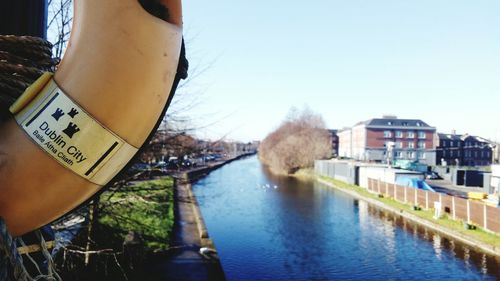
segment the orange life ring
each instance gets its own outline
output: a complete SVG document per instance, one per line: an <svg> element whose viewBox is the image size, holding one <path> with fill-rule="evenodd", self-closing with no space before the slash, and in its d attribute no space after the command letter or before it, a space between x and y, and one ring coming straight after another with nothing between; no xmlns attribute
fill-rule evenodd
<svg viewBox="0 0 500 281"><path fill-rule="evenodd" d="M181 0L159 0L169 11L169 22L159 19L146 12L136 0L75 0L73 29L65 56L53 78L46 76L40 79L17 103L16 120L12 119L0 124L0 207L0 216L4 218L13 235L20 235L46 224L74 208L95 194L113 175L107 172L102 177L92 176L101 166L114 165L116 171L130 159L105 158L86 176L74 167L78 161L85 163L88 154L103 155L108 148L100 147L100 142L94 142L101 134L111 138L115 137L133 149L141 147L157 122L167 102L177 69L182 37L182 23ZM71 103L71 110L59 106L52 114L45 117L40 108L44 106L51 108L47 101L40 98L42 94L48 96L56 88L67 98L64 102ZM79 114L89 119L72 122L67 119L67 131L49 128L56 118L72 118ZM63 154L51 154L50 147L43 147L47 141ZM28 127L25 116L37 115ZM76 133L87 136L75 140L70 137ZM86 129L91 122L95 129ZM35 131L40 135L42 139L37 139ZM80 146L93 151L83 151ZM63 156L70 159L64 163ZM78 145L69 145L75 141Z"/></svg>

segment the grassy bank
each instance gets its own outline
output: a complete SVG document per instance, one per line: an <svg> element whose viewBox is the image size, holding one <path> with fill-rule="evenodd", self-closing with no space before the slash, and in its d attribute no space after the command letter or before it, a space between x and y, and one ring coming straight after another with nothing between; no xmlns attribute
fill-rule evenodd
<svg viewBox="0 0 500 281"><path fill-rule="evenodd" d="M375 200L393 208L404 211L418 217L431 223L439 225L461 235L469 237L474 240L479 242L484 243L496 248L500 248L500 236L484 231L479 227L474 230L464 229L462 221L453 220L445 216L442 218L437 220L433 218L434 213L434 209L424 210L413 210L413 206L411 205L401 203L391 198L381 198L374 194L369 192L364 188L354 185L342 182L328 177L317 176L322 180L332 184L337 188L355 192L361 196Z"/></svg>
<svg viewBox="0 0 500 281"><path fill-rule="evenodd" d="M170 176L162 179L145 181L124 187L118 191L103 193L100 198L100 206L101 212L98 222L98 228L100 232L108 237L106 243L110 243L113 248L119 247L130 230L141 234L144 240L147 250L156 250L167 249L174 221L173 198L173 187L174 181Z"/></svg>

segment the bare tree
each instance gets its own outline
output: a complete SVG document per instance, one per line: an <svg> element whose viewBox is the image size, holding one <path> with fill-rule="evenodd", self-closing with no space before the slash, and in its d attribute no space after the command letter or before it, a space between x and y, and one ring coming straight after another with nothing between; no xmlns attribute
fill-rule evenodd
<svg viewBox="0 0 500 281"><path fill-rule="evenodd" d="M307 109L300 111L292 107L284 122L274 131L267 136L262 142L259 148L259 156L262 162L270 167L273 172L284 174L292 174L302 168L312 167L315 159L322 159L331 156L331 137L325 127L322 117Z"/></svg>
<svg viewBox="0 0 500 281"><path fill-rule="evenodd" d="M48 22L47 26L48 30L48 37L49 41L53 43L53 53L56 58L61 58L67 46L71 30L73 18L73 0L48 0Z"/></svg>

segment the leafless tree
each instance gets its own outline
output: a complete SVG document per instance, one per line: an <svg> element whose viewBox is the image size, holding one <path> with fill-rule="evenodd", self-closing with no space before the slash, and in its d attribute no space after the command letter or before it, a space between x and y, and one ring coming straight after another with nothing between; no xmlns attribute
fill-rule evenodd
<svg viewBox="0 0 500 281"><path fill-rule="evenodd" d="M53 43L53 55L58 58L61 58L67 46L71 30L73 18L73 0L48 0L48 21L47 25L48 31L48 37L49 41Z"/></svg>
<svg viewBox="0 0 500 281"><path fill-rule="evenodd" d="M259 148L259 156L262 162L270 167L273 172L284 174L292 174L302 168L312 167L315 159L322 159L331 156L331 139L330 135L326 129L322 117L306 108L301 111L293 107L286 118L280 126L263 140Z"/></svg>
<svg viewBox="0 0 500 281"><path fill-rule="evenodd" d="M174 154L181 153L191 153L196 150L196 142L192 137L188 136L188 132L194 132L198 127L194 125L192 118L192 113L198 105L203 102L203 91L191 85L192 81L211 67L211 64L199 63L204 67L191 67L188 80L182 80L178 88L161 126L149 146L144 147L145 152L151 147L154 149L159 146L163 149L159 151L175 151L170 153ZM49 0L48 27L48 39L54 44L53 55L61 59L67 46L72 26L73 12L73 0ZM82 210L83 215L91 218L88 222L86 234L86 238L77 245L72 245L80 248L79 252L74 252L75 255L85 253L85 266L89 263L88 252L101 253L100 247L94 241L93 235L94 230L93 226L100 215L104 214L107 210L113 208L116 204L109 200L112 196L104 196L96 197L86 210ZM130 182L143 177L148 171L141 172L132 174L126 173L121 181L115 183L108 187L108 194L114 194L115 192L122 191L128 187ZM148 198L142 197L135 192L135 189L130 189L130 195L133 200L148 200ZM148 2L154 2L154 0L140 0L141 4ZM117 220L130 218L116 217ZM102 253L104 255L109 255L108 251Z"/></svg>

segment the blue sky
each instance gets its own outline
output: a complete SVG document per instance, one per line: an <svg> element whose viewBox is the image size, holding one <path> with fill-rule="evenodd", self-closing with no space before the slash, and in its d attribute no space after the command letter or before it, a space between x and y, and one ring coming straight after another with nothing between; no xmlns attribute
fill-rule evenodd
<svg viewBox="0 0 500 281"><path fill-rule="evenodd" d="M225 0L211 1L192 0L184 2L184 23L191 69L208 68L193 79L184 90L203 93L201 104L190 113L200 125L217 122L199 133L200 137L215 138L223 137L245 141L263 138L280 124L291 106L301 107L305 105L322 115L329 128L339 128L352 125L359 121L390 114L403 118L420 118L444 133L456 129L458 133L469 133L491 138L500 137L500 0L375 0L245 1Z"/></svg>

